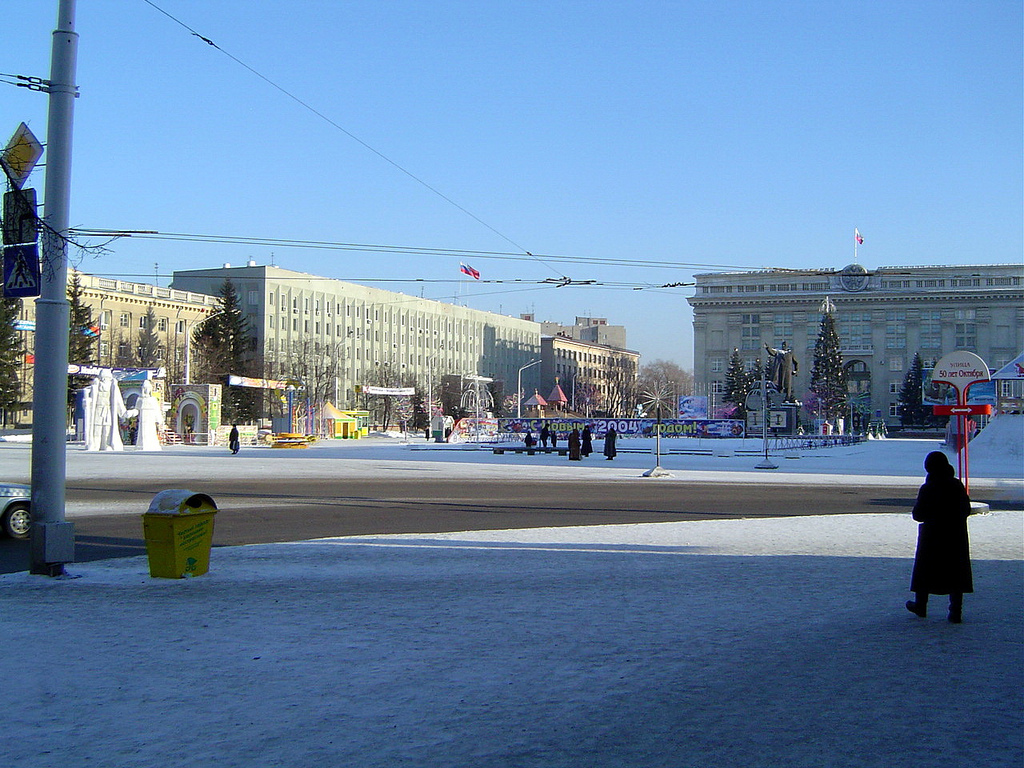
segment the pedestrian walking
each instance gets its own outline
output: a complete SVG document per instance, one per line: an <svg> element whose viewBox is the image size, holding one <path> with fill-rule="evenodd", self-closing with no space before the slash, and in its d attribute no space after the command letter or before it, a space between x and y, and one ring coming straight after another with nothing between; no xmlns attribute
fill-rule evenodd
<svg viewBox="0 0 1024 768"><path fill-rule="evenodd" d="M581 434L581 453L583 457L588 457L593 452L592 433L589 425L585 425Z"/></svg>
<svg viewBox="0 0 1024 768"><path fill-rule="evenodd" d="M232 425L229 435L229 447L233 455L238 453L240 449L240 440L237 425Z"/></svg>
<svg viewBox="0 0 1024 768"><path fill-rule="evenodd" d="M922 618L926 616L929 594L949 595L948 621L960 624L962 617L963 594L973 592L973 582L970 558L967 519L971 512L970 498L944 453L937 451L928 454L924 463L927 474L925 482L921 487L912 513L913 519L920 523L911 586L916 598L906 603L907 610Z"/></svg>
<svg viewBox="0 0 1024 768"><path fill-rule="evenodd" d="M550 433L547 425L544 424L539 434L541 447L543 448L547 448Z"/></svg>
<svg viewBox="0 0 1024 768"><path fill-rule="evenodd" d="M557 434L555 430L550 430L549 435L551 445L552 449L557 448Z"/></svg>
<svg viewBox="0 0 1024 768"><path fill-rule="evenodd" d="M525 446L532 449L536 442L533 437L531 432L527 432L527 433L524 439Z"/></svg>
<svg viewBox="0 0 1024 768"><path fill-rule="evenodd" d="M575 427L568 436L569 461L577 461L581 460L581 439L579 430Z"/></svg>
<svg viewBox="0 0 1024 768"><path fill-rule="evenodd" d="M607 460L613 460L617 453L616 446L617 433L613 427L609 427L605 434L603 452Z"/></svg>

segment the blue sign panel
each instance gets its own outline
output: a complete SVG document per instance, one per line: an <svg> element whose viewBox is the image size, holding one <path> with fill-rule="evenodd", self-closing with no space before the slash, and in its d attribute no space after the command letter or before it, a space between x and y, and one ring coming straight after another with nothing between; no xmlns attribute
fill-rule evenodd
<svg viewBox="0 0 1024 768"><path fill-rule="evenodd" d="M38 249L36 243L5 246L3 252L3 295L9 298L22 298L39 296L41 292L41 279Z"/></svg>

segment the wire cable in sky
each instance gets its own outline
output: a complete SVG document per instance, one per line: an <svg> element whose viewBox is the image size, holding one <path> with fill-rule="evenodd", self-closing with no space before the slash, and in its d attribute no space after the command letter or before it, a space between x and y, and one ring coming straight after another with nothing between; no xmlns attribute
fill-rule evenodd
<svg viewBox="0 0 1024 768"><path fill-rule="evenodd" d="M76 227L71 229L71 233L79 236L112 238L125 237L145 239L270 247L358 251L407 255L521 261L541 258L548 262L598 266L614 266L634 268L680 269L690 271L697 269L738 271L750 271L750 266L604 257L584 257L567 255L545 254L538 256L516 252L482 251L467 249L450 249L421 246L405 246L338 242L191 233L172 233L149 230L126 230ZM560 279L569 280L560 275Z"/></svg>
<svg viewBox="0 0 1024 768"><path fill-rule="evenodd" d="M147 4L209 45L261 80L292 100L395 168L510 244L520 251L557 274L559 272L503 233L436 188L360 138L308 103L261 73L211 40L169 13L150 0L142 0Z"/></svg>

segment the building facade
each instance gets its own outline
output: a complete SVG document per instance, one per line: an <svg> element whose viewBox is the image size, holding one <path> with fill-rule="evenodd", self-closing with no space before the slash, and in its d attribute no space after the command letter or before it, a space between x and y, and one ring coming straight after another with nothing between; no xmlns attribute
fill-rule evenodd
<svg viewBox="0 0 1024 768"><path fill-rule="evenodd" d="M148 284L131 282L78 273L82 292L82 300L92 311L96 345L95 363L104 367L130 367L139 365L137 351L139 335L147 329L151 320L160 345L157 354L171 381L183 381L191 331L217 308L216 296Z"/></svg>
<svg viewBox="0 0 1024 768"><path fill-rule="evenodd" d="M357 385L373 384L394 385L414 381L434 387L435 400L442 375L482 375L502 383L507 394L515 390L519 370L540 354L540 326L534 322L251 262L244 266L174 272L173 286L178 290L216 295L227 278L231 280L256 339L255 353L262 377L280 380L295 379L341 407L358 407ZM528 368L524 373L524 389L537 385Z"/></svg>
<svg viewBox="0 0 1024 768"><path fill-rule="evenodd" d="M1008 363L1024 348L1024 265L881 267L872 271L854 263L841 270L773 270L739 273L713 273L696 275L695 295L689 299L694 315L694 368L696 392L706 393L719 404L732 351L737 348L751 371L765 355L764 343L778 349L784 342L794 351L799 367L795 387L798 399L806 399L824 299L832 300L850 387L869 414L897 425L899 395L905 375L916 352L927 366L953 350L969 350L981 356L994 370Z"/></svg>
<svg viewBox="0 0 1024 768"><path fill-rule="evenodd" d="M573 338L565 335L541 337L541 385L538 391L545 398L556 384L560 385L569 401L566 406L572 413L584 416L605 416L620 417L631 416L636 403L636 394L640 356L638 352ZM528 398L534 391L529 390L525 394Z"/></svg>
<svg viewBox="0 0 1024 768"><path fill-rule="evenodd" d="M585 341L601 345L623 349L627 349L626 334L626 327L619 325L609 325L607 318L581 317L577 316L573 325L565 325L551 321L544 321L540 323L542 336L557 336ZM524 314L519 317L532 321L536 318L531 314Z"/></svg>
<svg viewBox="0 0 1024 768"><path fill-rule="evenodd" d="M156 353L159 362L154 367L165 367L169 381L180 382L184 380L190 348L189 337L193 328L215 310L218 300L213 296L148 284L125 281L69 271L69 285L76 273L81 287L81 302L91 310L92 326L82 330L96 343L91 362L102 367L138 367L141 363L138 357L139 338L151 321L158 346ZM17 413L17 422L22 425L32 424L31 409L35 356L46 352L35 348L35 300L25 299L22 303L17 328L21 329L22 344L26 354L19 375L24 408Z"/></svg>

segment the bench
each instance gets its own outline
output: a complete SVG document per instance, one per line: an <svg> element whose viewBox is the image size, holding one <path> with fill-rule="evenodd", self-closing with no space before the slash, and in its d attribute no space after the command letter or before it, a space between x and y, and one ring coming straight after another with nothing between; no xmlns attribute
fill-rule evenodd
<svg viewBox="0 0 1024 768"><path fill-rule="evenodd" d="M507 452L519 454L524 453L531 456L537 453L556 453L560 456L567 456L569 451L568 447L563 448L533 447L523 447L497 447L493 448L493 453L497 455L501 455Z"/></svg>
<svg viewBox="0 0 1024 768"><path fill-rule="evenodd" d="M273 436L271 446L274 448L282 448L301 449L308 448L312 440L309 436L293 433L278 433Z"/></svg>

